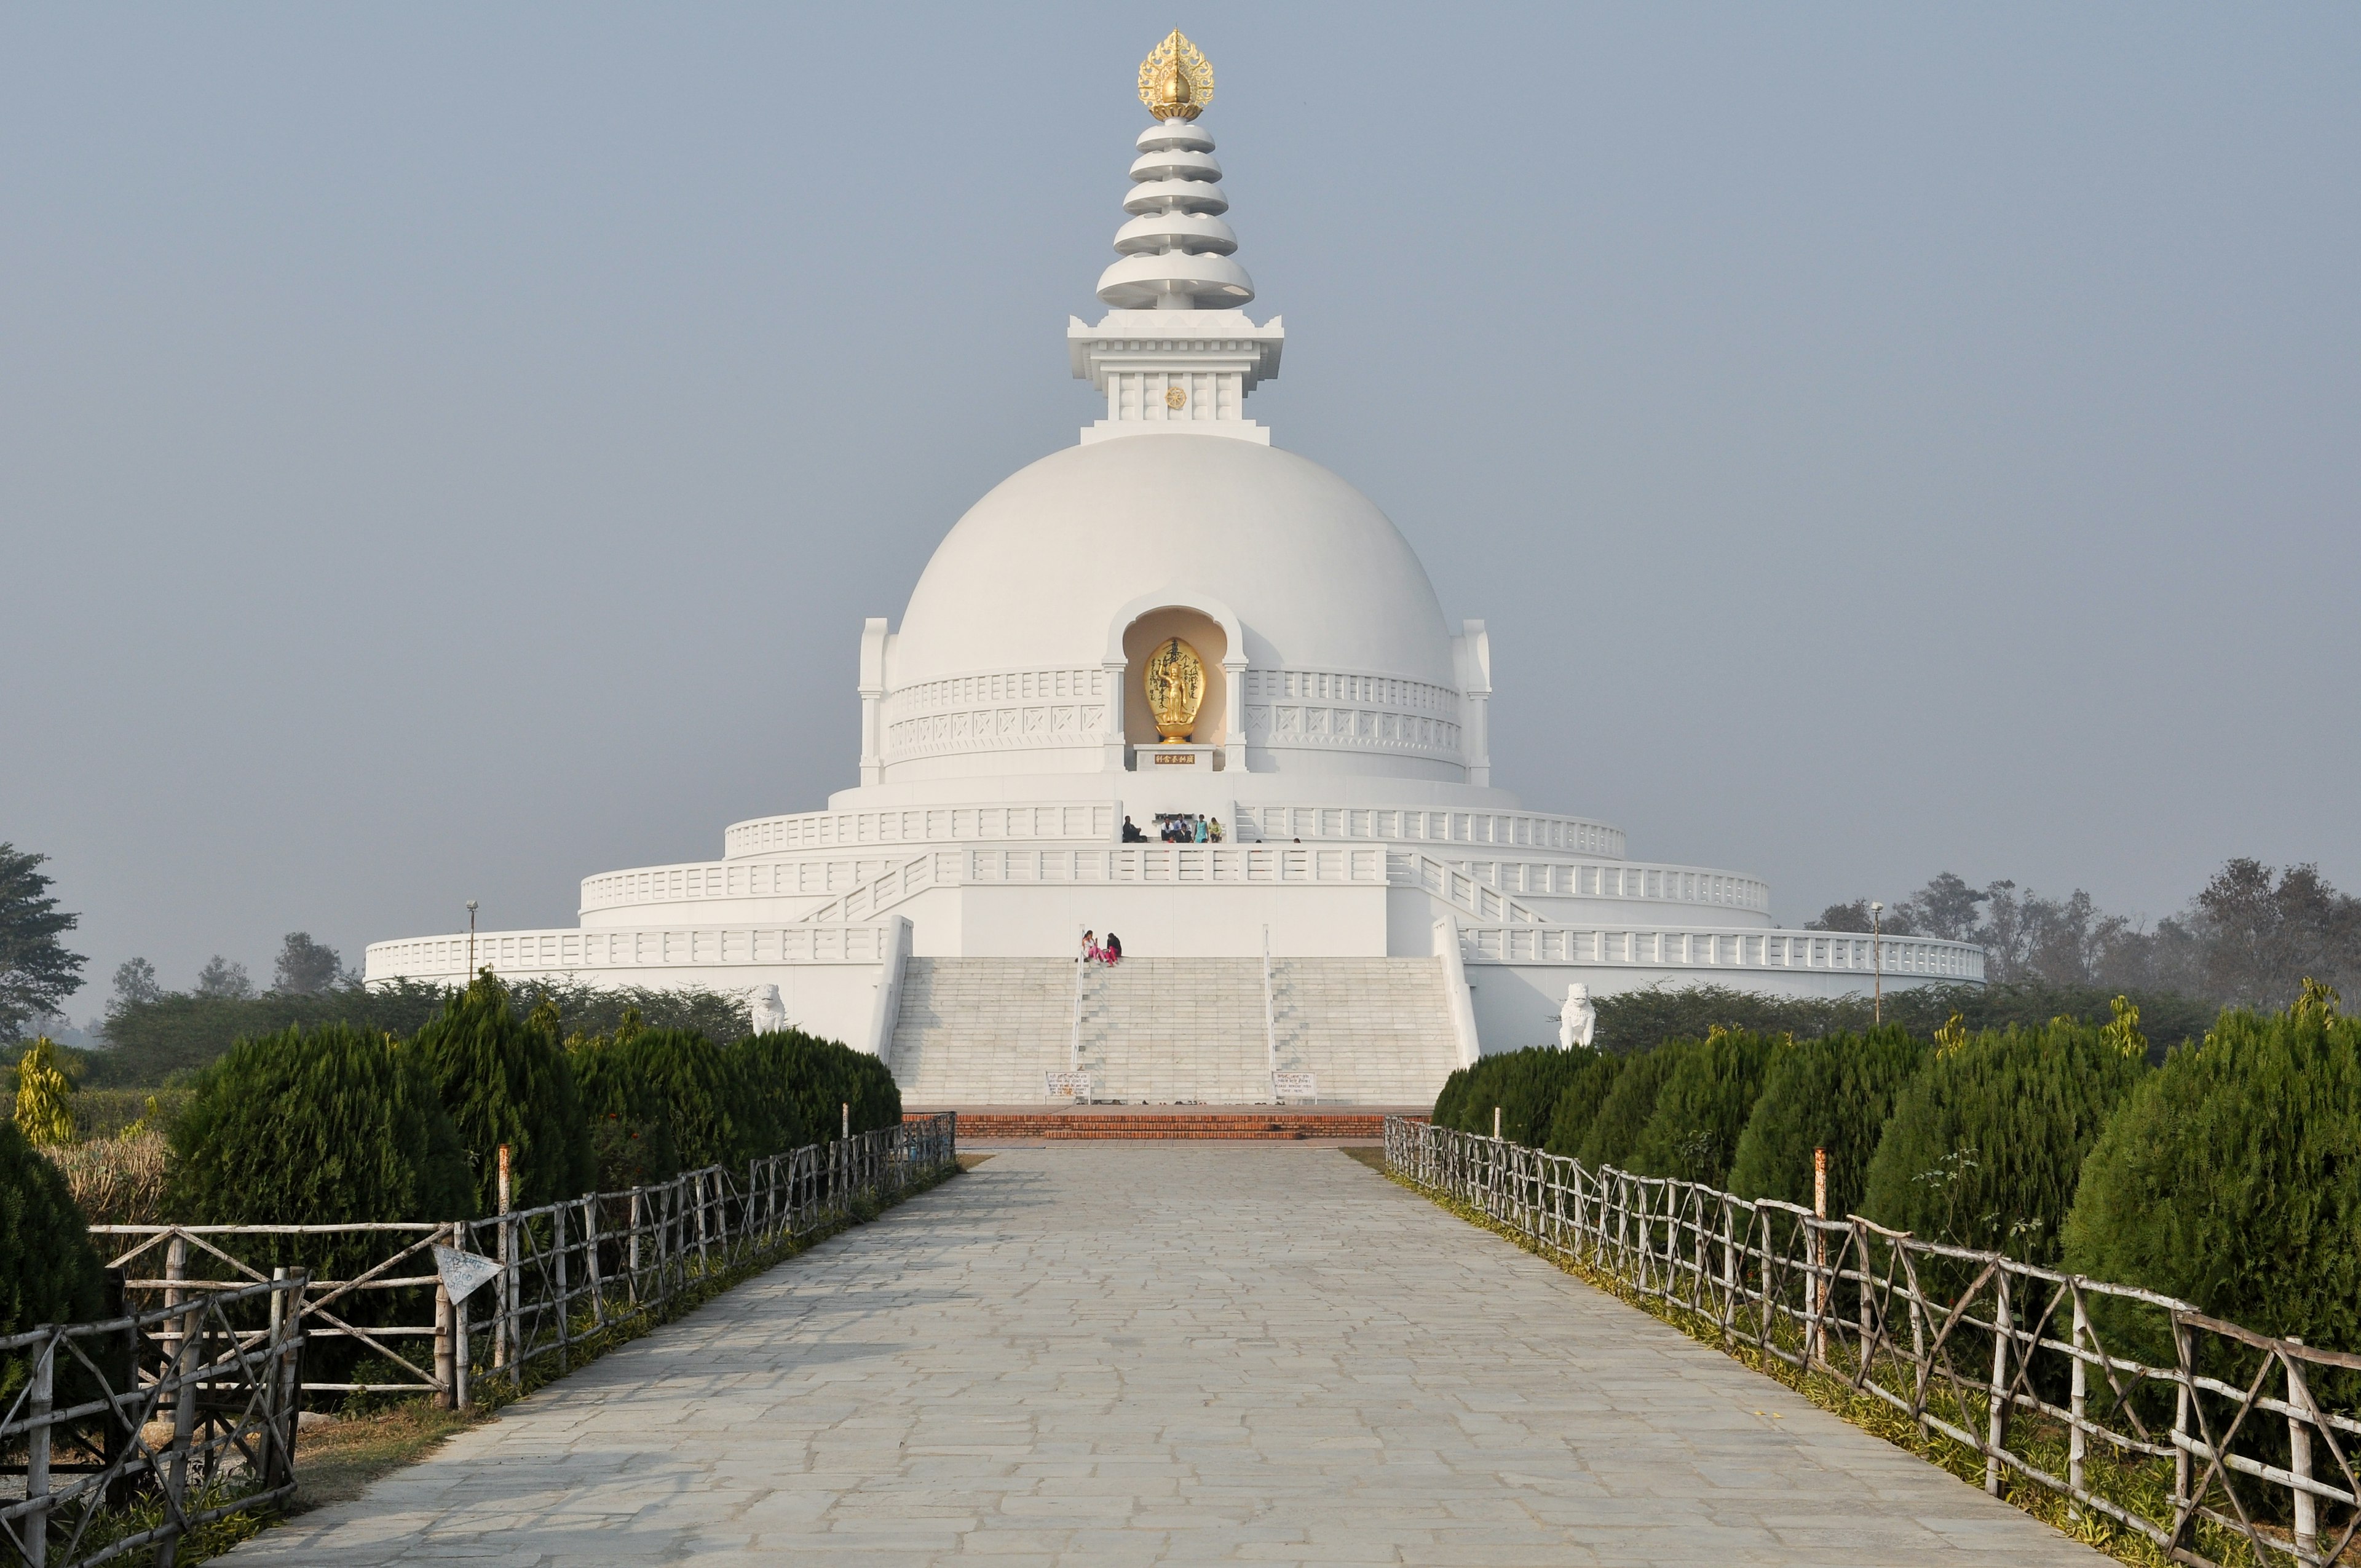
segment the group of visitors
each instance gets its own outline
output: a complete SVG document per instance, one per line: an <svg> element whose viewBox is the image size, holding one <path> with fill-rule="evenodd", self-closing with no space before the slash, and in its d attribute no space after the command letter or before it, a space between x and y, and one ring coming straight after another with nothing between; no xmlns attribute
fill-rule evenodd
<svg viewBox="0 0 2361 1568"><path fill-rule="evenodd" d="M1200 814L1176 813L1159 813L1154 816L1159 828L1156 841L1166 843L1218 843L1224 839L1224 831L1218 818ZM1124 843L1142 843L1150 841L1148 836L1137 828L1127 814L1123 822L1121 839Z"/></svg>
<svg viewBox="0 0 2361 1568"><path fill-rule="evenodd" d="M1093 931L1086 929L1082 936L1082 957L1085 962L1101 963L1111 967L1121 960L1123 950L1119 937L1110 929L1103 945L1098 941Z"/></svg>

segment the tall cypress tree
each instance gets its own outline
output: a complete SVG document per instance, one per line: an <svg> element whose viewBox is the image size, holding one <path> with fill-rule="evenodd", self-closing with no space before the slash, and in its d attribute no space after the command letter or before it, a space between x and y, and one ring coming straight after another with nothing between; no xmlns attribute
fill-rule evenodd
<svg viewBox="0 0 2361 1568"><path fill-rule="evenodd" d="M513 1207L533 1207L590 1191L597 1181L588 1125L576 1078L557 1035L556 1012L546 1004L529 1020L519 1020L508 990L488 970L447 1002L441 1014L420 1030L412 1043L434 1082L442 1104L454 1121L474 1172L478 1207L488 1213L496 1208L498 1147L511 1146Z"/></svg>

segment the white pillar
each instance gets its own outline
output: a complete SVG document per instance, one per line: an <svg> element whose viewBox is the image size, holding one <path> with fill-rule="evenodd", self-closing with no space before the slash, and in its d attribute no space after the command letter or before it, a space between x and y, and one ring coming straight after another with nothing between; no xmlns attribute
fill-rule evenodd
<svg viewBox="0 0 2361 1568"><path fill-rule="evenodd" d="M1247 766L1244 718L1244 675L1247 666L1246 655L1234 649L1223 661L1224 681L1225 719L1222 762L1223 769L1230 771L1244 771Z"/></svg>
<svg viewBox="0 0 2361 1568"><path fill-rule="evenodd" d="M1125 707L1127 663L1109 661L1103 664L1106 698L1107 729L1103 743L1103 772L1125 772L1127 753Z"/></svg>
<svg viewBox="0 0 2361 1568"><path fill-rule="evenodd" d="M861 648L859 693L862 704L860 777L864 785L883 783L882 700L886 692L884 668L888 622L884 617L865 620Z"/></svg>

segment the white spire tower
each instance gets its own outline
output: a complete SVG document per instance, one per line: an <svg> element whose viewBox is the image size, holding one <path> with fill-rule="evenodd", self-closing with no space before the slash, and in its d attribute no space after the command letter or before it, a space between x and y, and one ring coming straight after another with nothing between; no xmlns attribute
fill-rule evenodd
<svg viewBox="0 0 2361 1568"><path fill-rule="evenodd" d="M1237 236L1222 216L1227 209L1213 138L1195 124L1213 92L1212 69L1201 51L1176 29L1141 63L1138 93L1158 121L1139 135L1125 209L1134 215L1118 229L1114 245L1120 258L1103 272L1096 293L1112 309L1094 328L1072 317L1068 334L1074 376L1089 379L1108 397L1108 417L1082 431L1083 442L1147 433L1224 435L1268 444L1268 432L1243 416L1243 400L1256 385L1278 375L1284 332L1279 317L1257 327L1240 308L1256 297L1251 278L1233 258Z"/></svg>

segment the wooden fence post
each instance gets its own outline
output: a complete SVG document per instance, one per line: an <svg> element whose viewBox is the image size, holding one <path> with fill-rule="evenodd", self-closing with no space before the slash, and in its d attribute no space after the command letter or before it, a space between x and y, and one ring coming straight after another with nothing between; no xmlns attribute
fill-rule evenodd
<svg viewBox="0 0 2361 1568"><path fill-rule="evenodd" d="M2004 1447L2008 1394L2009 1347L2013 1332L2009 1277L2004 1268L1994 1268L1995 1289L1994 1329L1989 1408L1985 1489L1993 1497L2002 1496L2002 1464L1998 1452Z"/></svg>
<svg viewBox="0 0 2361 1568"><path fill-rule="evenodd" d="M580 1200L585 1216L587 1276L593 1307L594 1328L603 1330L606 1325L601 1249L600 1198L594 1194Z"/></svg>
<svg viewBox="0 0 2361 1568"><path fill-rule="evenodd" d="M2290 1472L2298 1484L2291 1487L2294 1544L2299 1560L2307 1563L2318 1562L2318 1498L2303 1485L2313 1477L2313 1450L2311 1422L2291 1412L2288 1419L2290 1447ZM2307 1380L2300 1373L2297 1359L2281 1352L2280 1356L2285 1375L2285 1401L2295 1409L2311 1409ZM2305 1342L2299 1336L2288 1336L2290 1343L2301 1345Z"/></svg>
<svg viewBox="0 0 2361 1568"><path fill-rule="evenodd" d="M1806 1366L1816 1361L1826 1364L1826 1323L1828 1313L1831 1282L1828 1276L1827 1242L1824 1233L1817 1224L1810 1227L1808 1254L1811 1269L1811 1316L1806 1348ZM1825 1147L1816 1147L1814 1154L1814 1219L1823 1221L1827 1218L1828 1157Z"/></svg>
<svg viewBox="0 0 2361 1568"><path fill-rule="evenodd" d="M511 1368L511 1352L515 1316L515 1250L513 1232L509 1218L511 1202L511 1146L502 1143L497 1149L497 1229L500 1272L493 1333L492 1366L495 1371Z"/></svg>
<svg viewBox="0 0 2361 1568"><path fill-rule="evenodd" d="M440 1409L456 1409L456 1350L453 1321L457 1308L450 1297L447 1285L438 1278L434 1292L435 1312L434 1355L434 1376L439 1388L433 1398L434 1407ZM272 1298L274 1339L279 1299L275 1292Z"/></svg>
<svg viewBox="0 0 2361 1568"><path fill-rule="evenodd" d="M566 1205L561 1202L551 1209L555 1279L558 1376L565 1376L570 1368L570 1303L569 1273L567 1263L568 1230L566 1221Z"/></svg>
<svg viewBox="0 0 2361 1568"><path fill-rule="evenodd" d="M627 1241L627 1272L629 1278L629 1302L635 1310L641 1305L642 1235L645 1212L645 1187L635 1184L631 1190Z"/></svg>
<svg viewBox="0 0 2361 1568"><path fill-rule="evenodd" d="M470 1384L472 1370L467 1303L463 1300L453 1305L453 1348L454 1359L452 1390L454 1408L464 1411L469 1407L471 1394ZM466 1251L467 1228L464 1222L454 1221L449 1225L450 1245L455 1251Z"/></svg>
<svg viewBox="0 0 2361 1568"><path fill-rule="evenodd" d="M54 1365L56 1350L62 1334L55 1330L37 1349L27 1400L27 1462L25 1499L30 1508L18 1525L22 1548L28 1568L45 1568L52 1444L50 1424L54 1404Z"/></svg>
<svg viewBox="0 0 2361 1568"><path fill-rule="evenodd" d="M180 1539L184 1530L189 1455L193 1437L197 1413L196 1373L202 1362L202 1307L170 1319L178 1332L170 1375L174 1379L173 1431L165 1479L164 1525L174 1533L157 1547L154 1559L157 1568L174 1568ZM176 1237L177 1270L168 1261L168 1278L186 1279L186 1239ZM176 1298L186 1299L185 1292L174 1291Z"/></svg>
<svg viewBox="0 0 2361 1568"><path fill-rule="evenodd" d="M2177 1312L2172 1315L2177 1375L2173 1442L2174 1458L2173 1503L2175 1530L2169 1546L2179 1546L2188 1517L2193 1512L2194 1501L2191 1496L2191 1455L2189 1445L2194 1422L2193 1398L2193 1354L2190 1331Z"/></svg>
<svg viewBox="0 0 2361 1568"><path fill-rule="evenodd" d="M2086 1427L2088 1369L2082 1355L2091 1336L2086 1303L2079 1288L2070 1281L2067 1288L2072 1293L2071 1364L2070 1374L2069 1488L2069 1519L2080 1519L2084 1512L2072 1496L2084 1492L2088 1445Z"/></svg>

